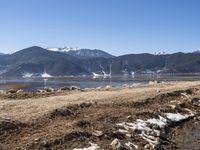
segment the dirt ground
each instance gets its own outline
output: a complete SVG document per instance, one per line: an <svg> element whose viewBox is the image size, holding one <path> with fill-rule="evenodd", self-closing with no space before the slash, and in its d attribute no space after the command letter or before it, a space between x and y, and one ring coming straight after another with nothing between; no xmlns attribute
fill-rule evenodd
<svg viewBox="0 0 200 150"><path fill-rule="evenodd" d="M42 149L91 150L128 149L195 149L200 150L200 130L199 126L200 122L200 82L177 82L179 83L157 84L119 89L111 89L89 90L56 93L37 95L28 93L18 94L8 94L10 95L1 94L0 101L0 149L4 150L21 149ZM173 118L167 118L167 114L183 117L178 121ZM164 124L162 128L158 122L158 120ZM153 123L148 120L154 119ZM162 117L162 122L158 119ZM142 124L142 128L137 126ZM118 124L125 124L123 126Z"/></svg>

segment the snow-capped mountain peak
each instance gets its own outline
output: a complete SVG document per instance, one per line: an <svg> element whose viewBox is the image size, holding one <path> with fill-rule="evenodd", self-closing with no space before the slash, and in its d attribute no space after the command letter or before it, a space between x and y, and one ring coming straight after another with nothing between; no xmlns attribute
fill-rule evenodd
<svg viewBox="0 0 200 150"><path fill-rule="evenodd" d="M76 47L77 48L69 47L58 48L56 47L50 47L52 48L47 48L48 50L53 51L67 52L70 51L76 51L80 49Z"/></svg>
<svg viewBox="0 0 200 150"><path fill-rule="evenodd" d="M197 50L192 53L199 54L200 54L200 49Z"/></svg>
<svg viewBox="0 0 200 150"><path fill-rule="evenodd" d="M67 54L73 56L84 58L92 58L97 57L110 58L115 56L109 55L111 54L105 52L101 50L95 49L89 49L83 48L85 49L81 48L82 49L78 48L67 47L59 48L54 47L50 48L47 48L47 50L53 51L66 53Z"/></svg>

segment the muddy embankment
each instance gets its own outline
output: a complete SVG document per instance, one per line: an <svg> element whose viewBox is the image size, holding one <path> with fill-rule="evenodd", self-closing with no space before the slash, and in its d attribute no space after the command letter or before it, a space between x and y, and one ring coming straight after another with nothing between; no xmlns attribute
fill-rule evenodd
<svg viewBox="0 0 200 150"><path fill-rule="evenodd" d="M155 97L146 98L140 101L119 101L115 103L97 103L99 102L89 103L73 104L55 109L31 121L23 123L22 121L3 118L0 119L0 149L56 149L79 150L98 150L119 149L123 150L140 149L200 149L200 136L199 134L200 130L199 126L200 122L200 88L196 87L182 90L158 93Z"/></svg>

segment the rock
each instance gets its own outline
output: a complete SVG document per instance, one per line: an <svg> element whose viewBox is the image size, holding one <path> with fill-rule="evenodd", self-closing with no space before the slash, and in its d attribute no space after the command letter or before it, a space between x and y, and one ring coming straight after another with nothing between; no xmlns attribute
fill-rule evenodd
<svg viewBox="0 0 200 150"><path fill-rule="evenodd" d="M130 114L128 117L127 115L127 119L131 119L132 118Z"/></svg>
<svg viewBox="0 0 200 150"><path fill-rule="evenodd" d="M80 87L76 86L72 86L71 85L70 90L80 90Z"/></svg>
<svg viewBox="0 0 200 150"><path fill-rule="evenodd" d="M17 93L17 90L11 89L6 92L9 94L13 94Z"/></svg>
<svg viewBox="0 0 200 150"><path fill-rule="evenodd" d="M158 93L162 92L158 89L155 91Z"/></svg>
<svg viewBox="0 0 200 150"><path fill-rule="evenodd" d="M16 93L22 93L24 91L21 89L16 91L18 92Z"/></svg>
<svg viewBox="0 0 200 150"><path fill-rule="evenodd" d="M200 106L200 100L197 98L196 98L192 99L192 101L193 105L198 106Z"/></svg>
<svg viewBox="0 0 200 150"><path fill-rule="evenodd" d="M138 146L130 142L125 143L125 145L131 150L132 150L138 149Z"/></svg>
<svg viewBox="0 0 200 150"><path fill-rule="evenodd" d="M98 137L99 137L103 135L103 132L101 131L95 131L91 134Z"/></svg>
<svg viewBox="0 0 200 150"><path fill-rule="evenodd" d="M37 89L36 92L39 93L45 93L46 91L41 89Z"/></svg>
<svg viewBox="0 0 200 150"><path fill-rule="evenodd" d="M91 126L91 122L86 120L79 120L81 121L77 122L77 126L81 127L82 128L90 127Z"/></svg>
<svg viewBox="0 0 200 150"><path fill-rule="evenodd" d="M144 147L144 149L148 149L146 150L152 149L152 146L150 144L146 144Z"/></svg>
<svg viewBox="0 0 200 150"><path fill-rule="evenodd" d="M112 144L110 144L112 149L118 149L122 146L120 142L116 137L111 143Z"/></svg>
<svg viewBox="0 0 200 150"><path fill-rule="evenodd" d="M45 88L44 90L47 92L53 92L55 90L52 88Z"/></svg>
<svg viewBox="0 0 200 150"><path fill-rule="evenodd" d="M35 138L34 141L40 141L40 138Z"/></svg>
<svg viewBox="0 0 200 150"><path fill-rule="evenodd" d="M5 92L6 91L0 90L0 94L4 94Z"/></svg>
<svg viewBox="0 0 200 150"><path fill-rule="evenodd" d="M112 86L108 85L104 88L106 89L110 89L111 87Z"/></svg>
<svg viewBox="0 0 200 150"><path fill-rule="evenodd" d="M58 90L65 91L70 90L70 87L62 87Z"/></svg>
<svg viewBox="0 0 200 150"><path fill-rule="evenodd" d="M131 134L129 133L127 133L126 136L127 137L131 138Z"/></svg>
<svg viewBox="0 0 200 150"><path fill-rule="evenodd" d="M102 87L96 87L97 91L98 90L102 89Z"/></svg>
<svg viewBox="0 0 200 150"><path fill-rule="evenodd" d="M158 83L156 79L155 81L149 81L150 86L151 85L156 84Z"/></svg>

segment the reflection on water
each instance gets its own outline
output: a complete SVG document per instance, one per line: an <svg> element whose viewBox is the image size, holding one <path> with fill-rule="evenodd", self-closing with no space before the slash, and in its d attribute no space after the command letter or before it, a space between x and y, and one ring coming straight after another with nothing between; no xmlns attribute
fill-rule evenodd
<svg viewBox="0 0 200 150"><path fill-rule="evenodd" d="M104 87L108 86L117 87L122 87L126 85L130 85L140 83L142 84L149 83L149 81L155 81L153 80L162 81L189 81L200 80L199 76L115 76L111 78L94 78L90 76L85 76L83 77L62 77L42 78L0 78L0 90L6 90L11 88L18 89L23 89L27 91L34 91L38 89L42 89L48 87L57 88L65 86L72 86L72 85L81 87L82 88L89 88Z"/></svg>

